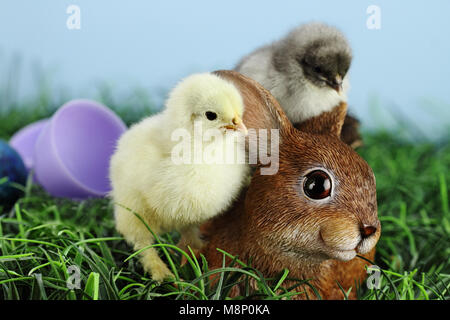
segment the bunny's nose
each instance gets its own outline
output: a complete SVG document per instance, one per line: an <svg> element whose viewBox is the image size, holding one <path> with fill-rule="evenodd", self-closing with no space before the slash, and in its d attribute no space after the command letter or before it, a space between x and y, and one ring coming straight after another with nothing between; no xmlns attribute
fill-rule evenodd
<svg viewBox="0 0 450 320"><path fill-rule="evenodd" d="M364 224L361 229L361 234L363 238L366 238L370 236L376 232L377 228L373 226Z"/></svg>

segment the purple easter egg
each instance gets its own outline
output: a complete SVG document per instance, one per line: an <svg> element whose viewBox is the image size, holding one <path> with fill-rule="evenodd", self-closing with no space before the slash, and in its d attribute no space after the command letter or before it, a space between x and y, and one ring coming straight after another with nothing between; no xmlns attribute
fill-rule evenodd
<svg viewBox="0 0 450 320"><path fill-rule="evenodd" d="M26 126L14 134L10 139L9 143L19 154L23 160L26 167L28 171L32 170L34 166L34 150L36 142L45 125L49 122L49 119L44 119L39 121L32 123Z"/></svg>
<svg viewBox="0 0 450 320"><path fill-rule="evenodd" d="M60 107L44 128L36 143L34 156L36 176L40 184L53 196L80 199L105 196L111 189L109 178L109 163L117 142L122 133L126 131L126 126L120 118L108 108L96 102L88 100L73 100Z"/></svg>

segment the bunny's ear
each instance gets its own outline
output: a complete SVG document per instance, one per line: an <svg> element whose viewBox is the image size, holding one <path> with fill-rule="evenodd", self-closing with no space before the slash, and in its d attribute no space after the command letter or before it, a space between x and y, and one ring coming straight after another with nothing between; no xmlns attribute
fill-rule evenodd
<svg viewBox="0 0 450 320"><path fill-rule="evenodd" d="M340 137L342 126L344 122L346 116L347 108L347 103L341 102L340 104L330 111L321 114L317 116L295 125L296 128L304 132L315 134L328 135L334 135Z"/></svg>
<svg viewBox="0 0 450 320"><path fill-rule="evenodd" d="M275 98L257 82L235 71L228 71L221 70L213 73L234 84L239 91L242 97L244 105L244 110L243 121L249 131L246 146L249 164L261 167L260 175L271 175L277 173L279 166L279 144L283 138L295 131L293 126Z"/></svg>
<svg viewBox="0 0 450 320"><path fill-rule="evenodd" d="M235 85L240 92L245 106L243 120L244 123L248 129L273 129L288 130L294 128L275 98L264 88L257 82L235 71L227 70L221 70L213 72L213 73L229 81Z"/></svg>

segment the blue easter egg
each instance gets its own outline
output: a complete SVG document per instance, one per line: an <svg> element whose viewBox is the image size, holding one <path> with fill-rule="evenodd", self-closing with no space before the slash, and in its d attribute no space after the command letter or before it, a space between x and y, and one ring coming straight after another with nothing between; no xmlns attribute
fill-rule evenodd
<svg viewBox="0 0 450 320"><path fill-rule="evenodd" d="M27 175L27 171L23 162L19 154L6 142L0 139L0 213L4 208L9 208L23 195L23 191L22 191L13 185L16 184L24 186L26 183Z"/></svg>

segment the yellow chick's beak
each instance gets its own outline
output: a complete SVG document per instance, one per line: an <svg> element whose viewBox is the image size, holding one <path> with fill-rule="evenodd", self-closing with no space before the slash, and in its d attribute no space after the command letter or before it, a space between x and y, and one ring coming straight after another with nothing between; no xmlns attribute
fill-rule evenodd
<svg viewBox="0 0 450 320"><path fill-rule="evenodd" d="M248 133L248 131L242 120L239 116L235 116L232 121L232 124L224 126L227 129L229 129L242 132L246 137Z"/></svg>

